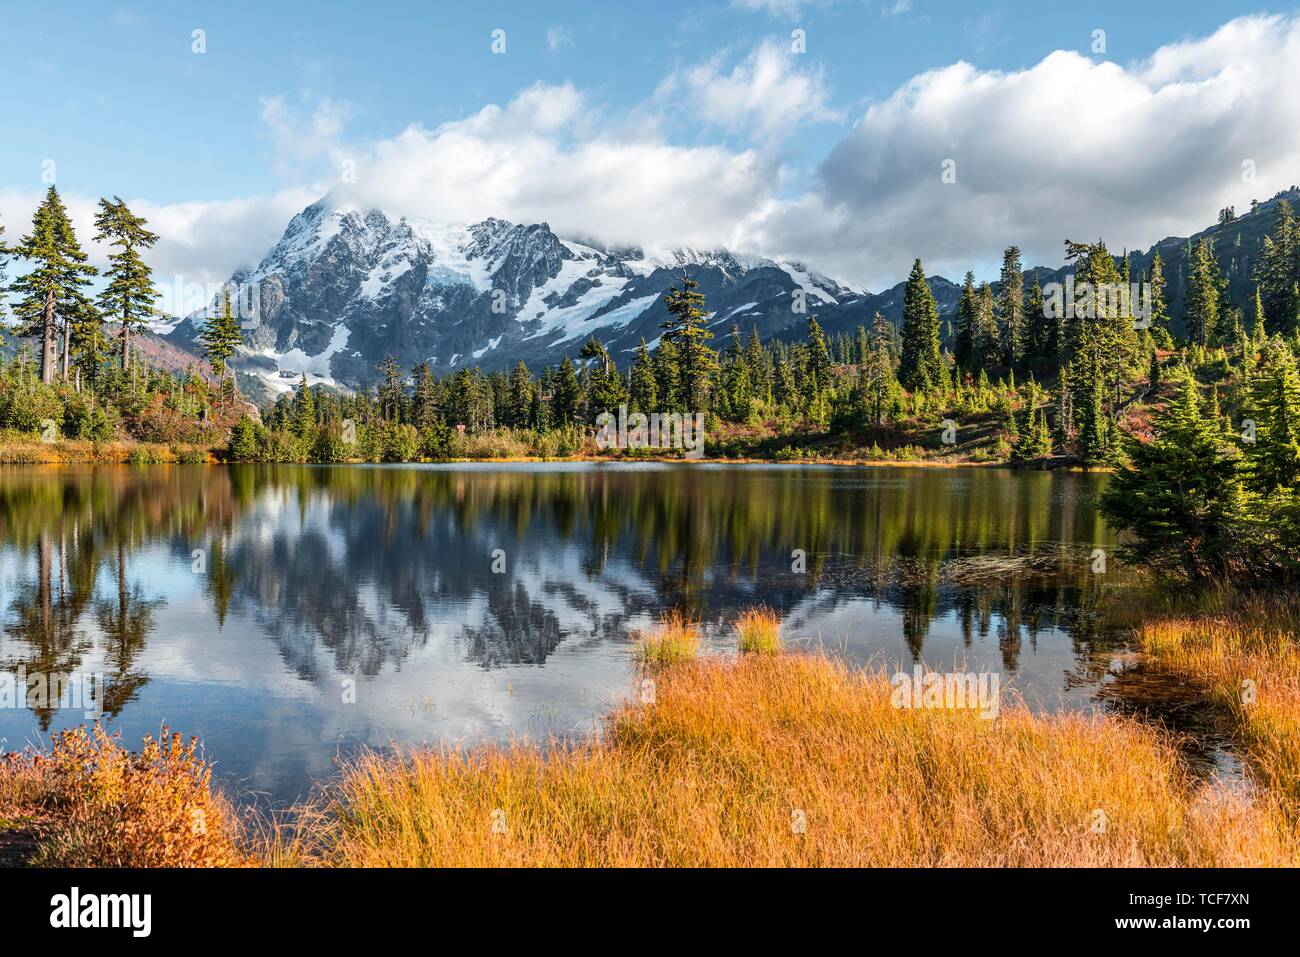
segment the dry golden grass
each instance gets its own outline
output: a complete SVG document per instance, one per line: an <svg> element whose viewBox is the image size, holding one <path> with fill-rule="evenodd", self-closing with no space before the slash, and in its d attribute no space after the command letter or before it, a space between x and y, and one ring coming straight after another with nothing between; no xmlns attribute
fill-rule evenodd
<svg viewBox="0 0 1300 957"><path fill-rule="evenodd" d="M700 647L700 631L697 623L677 611L671 611L662 616L658 625L654 630L636 636L635 655L642 665L649 668L660 668L693 659L698 655Z"/></svg>
<svg viewBox="0 0 1300 957"><path fill-rule="evenodd" d="M743 653L774 654L780 651L781 646L780 629L780 622L776 614L767 607L747 609L738 616L736 623L739 650Z"/></svg>
<svg viewBox="0 0 1300 957"><path fill-rule="evenodd" d="M1263 784L1286 800L1294 814L1300 818L1300 598L1293 596L1249 596L1237 598L1223 593L1218 599L1223 606L1217 615L1164 618L1144 623L1137 630L1140 641L1156 665L1207 685L1214 697L1233 714L1252 768Z"/></svg>
<svg viewBox="0 0 1300 957"><path fill-rule="evenodd" d="M326 820L315 825L314 845L281 857L352 866L848 866L1140 866L1291 865L1300 861L1295 828L1267 794L1252 799L1192 787L1169 744L1150 728L1112 717L1040 717L1006 706L995 722L963 710L902 710L892 707L886 676L858 674L817 656L760 656L681 663L661 673L654 704L628 705L612 715L602 740L550 753L523 745L422 753L399 758L370 755L347 768Z"/></svg>
<svg viewBox="0 0 1300 957"><path fill-rule="evenodd" d="M48 751L9 753L0 765L0 816L40 831L40 845L30 864L53 867L212 867L242 865L246 858L236 849L237 831L228 807L210 787L211 768L202 757L195 739L184 743L179 735L164 734L158 742L147 736L139 753L122 748L117 738L97 726L91 732L79 727L56 735Z"/></svg>

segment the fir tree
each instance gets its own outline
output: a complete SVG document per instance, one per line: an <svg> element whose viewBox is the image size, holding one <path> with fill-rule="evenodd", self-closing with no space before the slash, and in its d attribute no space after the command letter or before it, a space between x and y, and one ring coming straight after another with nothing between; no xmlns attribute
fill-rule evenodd
<svg viewBox="0 0 1300 957"><path fill-rule="evenodd" d="M533 401L533 385L532 376L522 359L517 364L511 375L509 385L508 418L506 424L518 428L526 428L531 424Z"/></svg>
<svg viewBox="0 0 1300 957"><path fill-rule="evenodd" d="M1163 260L1158 251L1153 255L1149 280L1150 288L1150 329L1157 346L1167 350L1173 346L1166 295L1166 285Z"/></svg>
<svg viewBox="0 0 1300 957"><path fill-rule="evenodd" d="M1264 495L1272 494L1279 490L1300 492L1300 375L1295 358L1290 349L1280 341L1274 340L1266 345L1264 358L1252 378L1249 388L1249 411L1255 423L1254 440L1243 443L1248 487Z"/></svg>
<svg viewBox="0 0 1300 957"><path fill-rule="evenodd" d="M229 370L229 361L243 340L238 321L233 313L228 289L223 289L220 309L216 314L209 317L199 336L204 356L208 361L219 380L224 381ZM124 349L129 340L123 340Z"/></svg>
<svg viewBox="0 0 1300 957"><path fill-rule="evenodd" d="M555 422L561 425L568 425L577 421L583 397L580 384L573 363L566 355L560 366L555 385L555 389L552 405Z"/></svg>
<svg viewBox="0 0 1300 957"><path fill-rule="evenodd" d="M866 401L870 424L878 429L884 426L888 412L897 401L898 383L894 368L893 343L893 328L881 313L877 312L874 317L870 338L870 351L863 365L860 378Z"/></svg>
<svg viewBox="0 0 1300 957"><path fill-rule="evenodd" d="M1025 350L1023 274L1019 248L1013 245L1005 250L1000 279L998 318L1001 334L1002 362L1007 368L1014 370L1022 365Z"/></svg>
<svg viewBox="0 0 1300 957"><path fill-rule="evenodd" d="M144 262L139 250L151 248L158 241L158 236L145 228L146 220L133 214L122 200L115 196L113 202L101 198L95 224L98 231L94 239L98 242L108 241L117 250L109 255L108 283L98 297L99 306L105 314L116 318L120 325L120 367L127 372L131 366L130 340L133 332L142 328L153 313L158 294L153 285L151 268Z"/></svg>
<svg viewBox="0 0 1300 957"><path fill-rule="evenodd" d="M403 378L401 368L393 354L386 354L376 367L381 376L379 395L380 414L388 421L402 422Z"/></svg>
<svg viewBox="0 0 1300 957"><path fill-rule="evenodd" d="M438 383L427 360L421 363L414 371L415 383L414 408L414 424L422 432L432 429L440 423L440 412L438 398Z"/></svg>
<svg viewBox="0 0 1300 957"><path fill-rule="evenodd" d="M41 378L48 385L55 380L58 360L57 337L60 325L64 333L64 372L68 367L72 324L87 315L92 306L82 291L97 270L86 264L87 255L81 249L63 203L55 187L51 186L34 216L31 234L24 236L13 252L30 263L32 267L12 284L11 289L22 296L13 308L22 325L20 334L41 337Z"/></svg>
<svg viewBox="0 0 1300 957"><path fill-rule="evenodd" d="M971 367L976 320L977 300L974 273L969 270L965 275L962 297L958 304L955 323L954 350L955 361L960 367Z"/></svg>
<svg viewBox="0 0 1300 957"><path fill-rule="evenodd" d="M1112 526L1129 534L1121 552L1126 558L1193 581L1226 578L1231 572L1242 499L1235 452L1222 442L1217 423L1203 417L1194 381L1184 374L1176 398L1153 419L1154 438L1146 443L1129 437L1124 441L1131 465L1120 467L1101 496L1101 512Z"/></svg>
<svg viewBox="0 0 1300 957"><path fill-rule="evenodd" d="M938 311L919 257L915 261L905 288L902 330L902 352L899 373L899 380L911 389L941 381L942 361L940 352Z"/></svg>
<svg viewBox="0 0 1300 957"><path fill-rule="evenodd" d="M672 342L678 351L678 383L685 412L697 412L707 408L712 377L718 368L716 352L706 344L713 337L707 326L703 294L698 292L699 282L683 274L680 287L673 285L665 298L665 306L670 316L669 320L661 324L663 342Z"/></svg>
<svg viewBox="0 0 1300 957"><path fill-rule="evenodd" d="M648 414L658 411L659 405L658 385L655 374L654 363L647 347L646 340L642 338L631 368L629 404L632 411Z"/></svg>
<svg viewBox="0 0 1300 957"><path fill-rule="evenodd" d="M580 353L581 358L594 361L589 373L585 394L592 413L615 412L627 398L627 392L621 376L613 363L605 346L592 337L584 345Z"/></svg>
<svg viewBox="0 0 1300 957"><path fill-rule="evenodd" d="M293 424L295 433L301 437L307 437L311 435L316 425L316 416L315 401L312 391L309 386L304 371L301 375L300 383L295 397L293 412Z"/></svg>
<svg viewBox="0 0 1300 957"><path fill-rule="evenodd" d="M1219 327L1220 299L1219 277L1211 241L1203 238L1195 246L1188 270L1188 286L1186 312L1186 326L1189 340L1196 344L1207 345Z"/></svg>

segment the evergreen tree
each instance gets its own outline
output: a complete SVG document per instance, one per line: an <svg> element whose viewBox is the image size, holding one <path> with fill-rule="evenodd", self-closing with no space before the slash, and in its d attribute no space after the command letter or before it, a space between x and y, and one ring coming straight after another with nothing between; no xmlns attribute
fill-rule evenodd
<svg viewBox="0 0 1300 957"><path fill-rule="evenodd" d="M938 310L919 258L915 261L905 288L902 330L902 352L899 373L899 380L908 388L916 388L941 381L942 359L940 354Z"/></svg>
<svg viewBox="0 0 1300 957"><path fill-rule="evenodd" d="M808 385L814 396L820 396L830 387L832 362L825 335L814 314L808 319L808 362L807 371Z"/></svg>
<svg viewBox="0 0 1300 957"><path fill-rule="evenodd" d="M766 405L771 402L771 393L769 363L760 338L757 328L753 327L746 347L746 359L749 371L753 393L757 401Z"/></svg>
<svg viewBox="0 0 1300 957"><path fill-rule="evenodd" d="M670 316L669 320L661 324L663 342L672 342L678 351L678 383L685 412L697 412L708 408L712 378L718 369L717 354L706 344L713 337L707 326L703 294L698 292L699 282L683 274L680 288L674 284L665 297L665 306Z"/></svg>
<svg viewBox="0 0 1300 957"><path fill-rule="evenodd" d="M1188 286L1186 312L1186 327L1189 340L1200 345L1208 344L1218 329L1220 308L1220 290L1218 270L1210 240L1202 239L1197 243L1188 267Z"/></svg>
<svg viewBox="0 0 1300 957"><path fill-rule="evenodd" d="M210 316L199 335L203 354L208 361L219 380L224 381L229 370L229 361L243 340L238 321L233 313L228 289L223 289L220 310L214 315ZM124 349L129 340L123 340Z"/></svg>
<svg viewBox="0 0 1300 957"><path fill-rule="evenodd" d="M7 278L5 270L10 252L3 239L5 228L0 222L0 346L4 341L7 283Z"/></svg>
<svg viewBox="0 0 1300 957"><path fill-rule="evenodd" d="M880 312L875 313L869 342L870 350L863 365L860 376L870 425L879 428L884 427L889 410L897 403L899 390L892 348L893 344L893 328Z"/></svg>
<svg viewBox="0 0 1300 957"><path fill-rule="evenodd" d="M1150 325L1151 333L1158 347L1168 349L1173 346L1166 294L1166 285L1163 260L1158 251L1153 256L1149 280L1150 286Z"/></svg>
<svg viewBox="0 0 1300 957"><path fill-rule="evenodd" d="M1101 496L1101 512L1112 526L1129 534L1120 552L1127 558L1191 580L1226 579L1233 570L1236 532L1242 499L1235 452L1222 442L1217 423L1203 417L1194 381L1184 374L1176 399L1153 419L1154 439L1145 443L1129 437L1124 441L1131 465L1120 467Z"/></svg>
<svg viewBox="0 0 1300 957"><path fill-rule="evenodd" d="M1290 349L1280 341L1274 340L1266 344L1264 357L1249 385L1249 411L1255 424L1254 441L1243 444L1248 487L1264 495L1270 495L1280 490L1300 492L1300 379L1295 358Z"/></svg>
<svg viewBox="0 0 1300 957"><path fill-rule="evenodd" d="M414 371L415 384L414 407L414 424L422 433L440 424L440 412L438 398L438 383L427 360L421 363Z"/></svg>
<svg viewBox="0 0 1300 957"><path fill-rule="evenodd" d="M133 214L122 200L115 196L112 202L101 197L95 223L98 232L94 238L97 242L107 241L117 249L108 256L110 266L105 274L108 281L98 298L99 305L105 314L116 318L120 325L119 335L121 368L127 372L131 365L130 339L134 331L143 328L149 316L153 314L158 293L153 285L151 268L144 262L139 250L151 248L158 241L158 236L145 228L146 220Z"/></svg>
<svg viewBox="0 0 1300 957"><path fill-rule="evenodd" d="M592 415L602 412L616 412L620 404L627 400L627 392L621 376L612 361L605 346L592 337L584 345L580 353L581 358L593 361L585 393Z"/></svg>
<svg viewBox="0 0 1300 957"><path fill-rule="evenodd" d="M956 363L963 368L971 368L977 309L977 297L973 271L966 271L962 297L958 304L956 315L954 346L954 355Z"/></svg>
<svg viewBox="0 0 1300 957"><path fill-rule="evenodd" d="M1023 274L1019 248L1013 245L1005 250L1000 279L998 310L998 320L1001 333L1002 363L1009 369L1013 370L1022 366L1025 350Z"/></svg>
<svg viewBox="0 0 1300 957"><path fill-rule="evenodd" d="M393 354L386 354L377 366L381 379L379 390L379 403L381 417L392 422L401 422L404 392L402 370Z"/></svg>
<svg viewBox="0 0 1300 957"><path fill-rule="evenodd" d="M677 347L671 340L661 339L660 344L653 354L659 405L662 412L682 411L685 406L681 387L679 353Z"/></svg>
<svg viewBox="0 0 1300 957"><path fill-rule="evenodd" d="M517 364L511 375L509 385L509 395L507 424L516 428L528 428L531 424L533 401L533 385L532 376L522 359Z"/></svg>
<svg viewBox="0 0 1300 957"><path fill-rule="evenodd" d="M12 284L11 289L22 296L13 309L22 324L20 334L40 336L41 340L41 378L48 385L55 380L58 358L56 337L61 326L64 334L64 373L68 367L72 324L88 315L92 306L82 291L97 271L86 263L87 256L81 249L63 203L55 187L50 185L45 199L35 213L31 232L12 251L30 263L32 267Z"/></svg>
<svg viewBox="0 0 1300 957"><path fill-rule="evenodd" d="M1300 239L1293 210L1289 202L1283 198L1277 202L1275 223L1272 235L1265 237L1263 252L1258 262L1255 278L1259 286L1266 318L1268 332L1289 335L1296 331L1297 314L1300 310L1300 296L1295 289L1300 279Z"/></svg>
<svg viewBox="0 0 1300 957"><path fill-rule="evenodd" d="M311 435L316 425L316 416L315 401L312 391L307 382L305 371L301 376L301 380L294 400L293 419L294 430L299 437L307 437Z"/></svg>
<svg viewBox="0 0 1300 957"><path fill-rule="evenodd" d="M654 362L647 347L646 340L642 338L631 368L629 404L631 411L649 414L658 411L659 405L658 385L655 374Z"/></svg>
<svg viewBox="0 0 1300 957"><path fill-rule="evenodd" d="M566 355L561 363L555 384L555 390L552 404L554 421L560 425L569 425L577 421L583 396L580 384L573 363Z"/></svg>
<svg viewBox="0 0 1300 957"><path fill-rule="evenodd" d="M995 299L991 288L988 283L982 283L976 295L975 317L972 335L970 362L972 370L990 372L998 368L1002 354L1002 348L997 324Z"/></svg>
<svg viewBox="0 0 1300 957"><path fill-rule="evenodd" d="M754 400L748 360L739 328L733 327L730 342L722 369L722 413L729 421L746 422L753 413Z"/></svg>

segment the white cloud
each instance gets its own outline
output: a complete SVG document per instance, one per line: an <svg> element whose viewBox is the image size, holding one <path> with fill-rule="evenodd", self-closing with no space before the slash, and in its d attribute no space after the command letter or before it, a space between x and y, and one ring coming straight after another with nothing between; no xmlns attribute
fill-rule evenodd
<svg viewBox="0 0 1300 957"><path fill-rule="evenodd" d="M585 97L570 85L542 86L530 86L504 107L489 105L470 117L431 129L413 125L396 136L371 145L358 161L357 183L335 188L336 200L434 220L473 221L494 215L524 222L548 222L561 234L595 236L612 243L671 244L707 244L738 241L742 222L753 209L754 196L763 194L777 177L773 163L756 152L711 146L676 146L662 140L650 125L639 128L597 123Z"/></svg>
<svg viewBox="0 0 1300 957"><path fill-rule="evenodd" d="M266 100L262 112L286 169L312 168L275 196L163 205L132 201L165 237L154 256L159 271L213 282L268 249L293 214L329 188L321 164L345 155L357 162L357 183L344 186L329 168L338 199L437 220L473 221L492 215L523 222L548 222L561 234L645 245L727 245L738 251L797 258L833 275L877 288L903 279L914 255L922 257L928 270L957 278L968 268L992 271L1005 244L1016 243L1030 263L1060 264L1063 239L1105 239L1113 247L1143 248L1168 235L1185 235L1208 224L1223 205L1242 209L1300 180L1300 17L1247 17L1230 22L1208 37L1170 44L1143 61L1122 66L1059 50L1024 70L998 73L960 62L916 76L867 109L811 176L783 160L777 134L830 111L821 74L792 66L780 49L765 45L729 70L717 62L679 72L639 109L610 117L574 85L533 85L509 101L431 129L416 125L375 143L347 143L342 105L318 104L299 117L284 100ZM770 134L753 147L675 143L659 113L681 96L726 128ZM24 231L38 195L0 192L0 214L12 241ZM80 234L88 243L93 200L68 196ZM943 160L956 161L956 183L939 179ZM1242 183L1244 160L1254 160L1258 181Z"/></svg>
<svg viewBox="0 0 1300 957"><path fill-rule="evenodd" d="M802 124L840 120L842 116L830 107L823 68L818 64L801 70L799 63L805 57L792 52L786 44L766 39L740 63L725 73L720 56L704 64L674 72L660 85L657 95L662 100L680 93L686 95L700 120L735 132L752 130L760 139L788 135Z"/></svg>
<svg viewBox="0 0 1300 957"><path fill-rule="evenodd" d="M921 255L928 269L956 277L967 268L995 263L1001 247L1015 242L1032 262L1060 264L1063 239L1088 240L1103 236L1112 247L1145 247L1169 235L1185 235L1210 223L1221 206L1247 207L1251 198L1265 198L1300 179L1300 99L1289 94L1300 87L1300 18L1250 17L1229 22L1211 36L1164 46L1148 60L1123 67L1058 50L1026 70L1004 73L960 63L919 75L867 111L824 161L816 188L801 197L770 205L752 242L765 250L796 253L821 267L875 284L898 281L914 256ZM941 163L956 161L956 183L941 182ZM1242 162L1254 160L1258 182L1242 182Z"/></svg>
<svg viewBox="0 0 1300 957"><path fill-rule="evenodd" d="M144 216L161 239L147 257L159 286L182 282L212 283L226 280L237 267L258 260L280 236L290 218L321 195L322 187L294 187L272 195L220 201L200 201L160 204L139 197L125 199L136 214ZM101 270L107 266L108 247L92 241L98 198L60 192L77 235L92 264ZM6 227L5 239L13 243L30 230L31 218L44 193L0 189L0 223ZM12 278L16 263L7 270Z"/></svg>

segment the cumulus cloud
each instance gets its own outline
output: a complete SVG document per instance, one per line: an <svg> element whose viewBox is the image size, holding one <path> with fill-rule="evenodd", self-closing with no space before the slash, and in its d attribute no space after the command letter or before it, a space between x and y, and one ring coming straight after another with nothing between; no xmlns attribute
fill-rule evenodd
<svg viewBox="0 0 1300 957"><path fill-rule="evenodd" d="M661 100L684 94L701 121L735 132L750 132L760 138L787 136L802 124L841 120L841 114L831 108L824 69L820 64L801 69L802 55L793 53L788 44L767 40L727 72L720 56L706 63L674 72L661 85L657 94Z"/></svg>
<svg viewBox="0 0 1300 957"><path fill-rule="evenodd" d="M217 201L201 201L161 204L139 197L125 199L134 212L145 217L161 239L148 256L158 286L169 286L175 283L212 283L225 281L239 266L255 262L277 241L291 217L322 194L320 185L289 188L272 195ZM76 232L90 263L101 270L107 266L108 247L92 241L98 197L60 192ZM0 223L6 227L5 239L14 243L30 229L32 215L45 194L31 191L0 190Z"/></svg>
<svg viewBox="0 0 1300 957"><path fill-rule="evenodd" d="M529 87L503 107L491 105L464 119L429 129L413 125L396 136L374 144L358 157L356 183L336 186L332 194L336 201L437 220L472 221L495 215L525 222L547 222L561 234L595 236L607 242L652 245L733 243L743 238L743 222L754 209L754 197L767 191L777 175L775 162L752 150L731 150L716 146L678 146L665 142L650 128L595 123L585 96L568 85Z"/></svg>
<svg viewBox="0 0 1300 957"><path fill-rule="evenodd" d="M918 75L866 110L814 170L801 170L782 154L780 133L833 114L822 76L768 43L729 68L722 60L677 71L641 108L611 117L573 84L530 86L508 101L433 128L415 125L378 142L348 143L343 105L265 100L262 115L284 166L301 177L271 197L139 207L165 237L155 255L162 269L212 282L266 251L294 213L328 189L339 201L437 220L470 222L489 216L549 224L563 235L593 237L612 244L728 246L738 251L798 258L833 276L879 288L903 279L914 255L931 271L958 278L968 267L992 276L1004 245L1017 243L1030 263L1060 264L1063 239L1104 239L1113 247L1143 248L1168 235L1185 235L1208 224L1223 205L1241 209L1294 183L1300 161L1300 44L1300 17L1237 18L1209 36L1166 45L1141 62L1119 65L1060 50L1023 70L999 73L961 62ZM757 133L749 146L675 142L660 116L685 100L724 129ZM0 193L0 214L12 240L25 228L38 196ZM68 196L82 236L88 237L93 201ZM356 183L341 183L335 163L340 156L356 160ZM945 159L955 163L955 183L940 179ZM1258 179L1242 181L1247 160Z"/></svg>
<svg viewBox="0 0 1300 957"><path fill-rule="evenodd" d="M1029 261L1058 264L1064 239L1106 239L1111 246L1145 247L1167 235L1184 235L1208 224L1221 206L1244 207L1294 183L1300 163L1300 100L1287 92L1300 88L1300 18L1248 17L1229 22L1209 37L1164 46L1146 60L1125 67L1058 50L1028 69L1012 72L983 71L963 62L918 75L882 102L873 104L820 165L815 186L804 195L769 206L751 240L760 247L797 253L820 265L877 284L898 279L917 254L933 269L955 276L969 267L992 264L1004 244L1019 244ZM955 182L943 183L941 173L946 160L955 162ZM1242 181L1246 161L1258 179Z"/></svg>

